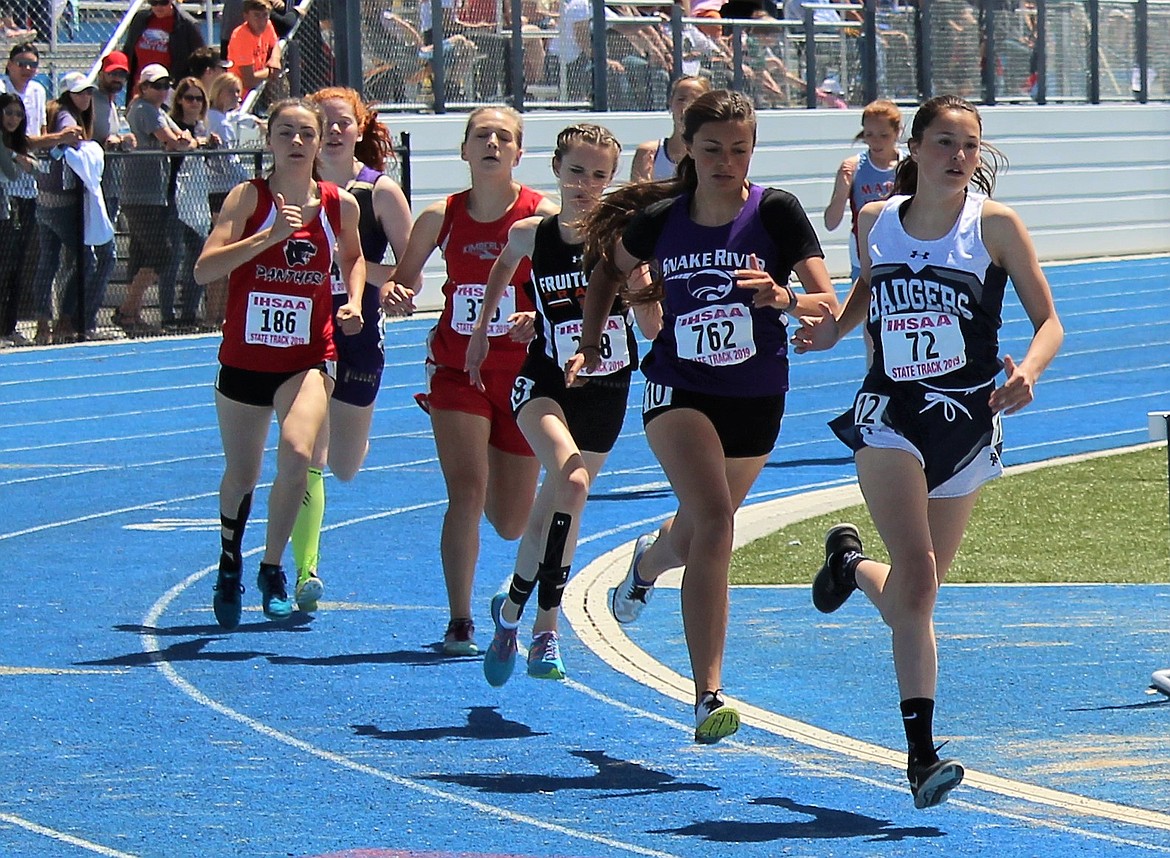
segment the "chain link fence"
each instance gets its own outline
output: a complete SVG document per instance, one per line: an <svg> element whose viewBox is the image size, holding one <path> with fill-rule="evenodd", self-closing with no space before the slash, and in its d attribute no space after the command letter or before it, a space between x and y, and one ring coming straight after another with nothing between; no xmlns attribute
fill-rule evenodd
<svg viewBox="0 0 1170 858"><path fill-rule="evenodd" d="M226 298L226 281L203 287L194 282L193 267L227 191L238 181L263 175L271 166L269 154L259 149L212 149L179 155L150 152L107 152L102 185L105 207L115 226L113 241L96 247L85 244L87 218L79 182L65 167L64 192L39 195L34 210L17 212L26 222L0 221L0 251L8 262L16 257L10 243L16 235L23 242L16 296L17 329L8 339L11 345L66 343L85 340L201 333L219 330ZM385 172L401 184L409 200L409 136L402 134Z"/></svg>
<svg viewBox="0 0 1170 858"><path fill-rule="evenodd" d="M778 7L751 0L732 0L730 4L692 0L690 17L680 5L638 0L620 4L581 0L359 0L354 11L361 16L362 85L366 96L387 110L443 112L502 102L524 109L664 110L671 80L692 73L751 94L759 107L860 107L878 96L909 104L935 94L954 93L978 102L1037 101L1166 100L1170 43L1170 0L870 0L848 3L789 0ZM434 63L436 38L442 63ZM720 8L737 17L721 18Z"/></svg>

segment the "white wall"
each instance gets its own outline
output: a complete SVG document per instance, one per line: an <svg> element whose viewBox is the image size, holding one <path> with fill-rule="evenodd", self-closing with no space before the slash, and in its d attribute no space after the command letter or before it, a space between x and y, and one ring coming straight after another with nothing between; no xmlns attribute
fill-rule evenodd
<svg viewBox="0 0 1170 858"><path fill-rule="evenodd" d="M1011 165L998 178L995 197L1015 208L1029 228L1042 261L1154 252L1170 252L1170 105L1041 106L1016 104L982 108L985 140L1003 151ZM831 193L833 177L840 160L860 150L850 142L860 127L860 110L767 111L759 114L759 140L750 173L754 182L786 188L800 198L818 231L832 275L848 276L847 224L832 233L825 231L821 215ZM458 154L467 115L423 116L396 114L384 117L394 133L411 132L413 212L466 186L468 173ZM619 179L628 177L630 156L637 143L667 134L670 122L663 114L543 112L525 114L525 154L516 175L524 183L555 196L555 185L550 167L552 148L560 128L577 121L601 122L624 143ZM437 252L430 261L420 308L436 308L442 277L441 258Z"/></svg>

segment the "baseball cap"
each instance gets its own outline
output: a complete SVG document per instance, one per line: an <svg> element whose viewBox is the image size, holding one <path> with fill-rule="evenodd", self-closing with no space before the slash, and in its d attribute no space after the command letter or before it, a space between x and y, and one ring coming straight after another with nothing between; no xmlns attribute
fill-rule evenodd
<svg viewBox="0 0 1170 858"><path fill-rule="evenodd" d="M79 71L73 71L62 76L60 86L60 93L82 93L95 88L93 81L85 74Z"/></svg>
<svg viewBox="0 0 1170 858"><path fill-rule="evenodd" d="M166 67L157 63L152 63L145 66L141 71L139 77L139 83L151 83L170 78L170 74Z"/></svg>
<svg viewBox="0 0 1170 858"><path fill-rule="evenodd" d="M127 55L120 51L113 51L102 58L101 71L106 72L121 70L128 73L130 69Z"/></svg>

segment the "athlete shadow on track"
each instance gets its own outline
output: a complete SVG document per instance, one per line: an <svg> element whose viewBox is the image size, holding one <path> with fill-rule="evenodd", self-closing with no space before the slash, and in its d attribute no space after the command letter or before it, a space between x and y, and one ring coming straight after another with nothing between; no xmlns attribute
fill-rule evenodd
<svg viewBox="0 0 1170 858"><path fill-rule="evenodd" d="M137 624L120 624L113 626L114 630L136 634L148 634L159 637L195 637L218 636L226 633L223 628L215 624L160 627L148 626ZM242 624L231 631L231 635L254 633L279 632L310 632L313 619L310 614L296 612L289 619L282 621L260 620L256 622Z"/></svg>
<svg viewBox="0 0 1170 858"><path fill-rule="evenodd" d="M430 741L455 738L483 740L530 738L549 735L545 733L533 731L528 725L506 719L499 714L497 707L468 707L468 716L466 725L453 725L405 730L385 731L374 725L350 725L356 736L391 741Z"/></svg>
<svg viewBox="0 0 1170 858"><path fill-rule="evenodd" d="M768 822L713 821L697 822L683 828L651 830L650 834L668 834L697 837L709 842L724 843L756 843L781 840L866 838L868 842L897 842L911 838L935 838L947 835L935 826L893 827L893 822L852 812L796 803L787 797L753 799L751 804L775 807L813 818L804 820Z"/></svg>
<svg viewBox="0 0 1170 858"><path fill-rule="evenodd" d="M439 652L423 652L411 650L401 650L392 652L374 653L350 653L328 656L308 657L286 656L273 656L269 659L271 663L281 665L314 666L328 667L367 664L389 664L415 666L419 667L466 660L443 655Z"/></svg>
<svg viewBox="0 0 1170 858"><path fill-rule="evenodd" d="M627 761L614 758L601 751L571 751L573 756L586 760L597 769L593 774L565 777L536 774L501 774L428 775L427 779L457 784L487 793L508 794L539 794L569 789L611 792L604 798L615 798L654 795L672 792L699 792L718 791L717 787L699 783L678 782L674 776Z"/></svg>
<svg viewBox="0 0 1170 858"><path fill-rule="evenodd" d="M767 462L764 467L770 469L812 466L841 466L850 465L854 462L852 456L843 456L845 457L813 458L772 461Z"/></svg>
<svg viewBox="0 0 1170 858"><path fill-rule="evenodd" d="M161 650L150 652L137 652L105 659L75 662L76 666L139 667L150 666L159 662L169 663L203 661L208 662L236 662L273 656L272 654L258 651L203 652L204 648L212 643L229 639L224 637L203 637L198 639L174 644Z"/></svg>

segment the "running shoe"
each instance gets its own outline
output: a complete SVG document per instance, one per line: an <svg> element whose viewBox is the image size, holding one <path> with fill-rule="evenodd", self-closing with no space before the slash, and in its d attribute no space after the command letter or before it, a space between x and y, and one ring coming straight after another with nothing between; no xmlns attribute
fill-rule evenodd
<svg viewBox="0 0 1170 858"><path fill-rule="evenodd" d="M964 767L955 759L937 759L934 763L927 765L918 764L911 760L907 772L915 807L921 809L937 806L945 802L950 791L960 784L964 776Z"/></svg>
<svg viewBox="0 0 1170 858"><path fill-rule="evenodd" d="M324 583L318 576L315 570L308 570L303 573L299 572L295 592L295 599L298 609L303 612L313 612L318 610L318 603L324 593Z"/></svg>
<svg viewBox="0 0 1170 858"><path fill-rule="evenodd" d="M702 744L712 744L737 732L740 725L740 717L738 711L725 703L720 690L704 692L695 709L695 742Z"/></svg>
<svg viewBox="0 0 1170 858"><path fill-rule="evenodd" d="M474 622L469 618L451 619L445 633L442 648L444 654L454 656L470 656L478 654L479 650L474 640Z"/></svg>
<svg viewBox="0 0 1170 858"><path fill-rule="evenodd" d="M845 523L836 525L827 532L825 540L825 562L815 576L812 586L812 599L815 607L822 613L832 613L841 607L857 587L854 574L855 564L847 569L841 560L851 551L861 555L862 545L856 526Z"/></svg>
<svg viewBox="0 0 1170 858"><path fill-rule="evenodd" d="M528 660L527 671L529 676L538 679L563 680L567 675L559 650L559 640L557 632L544 632L533 637L528 653Z"/></svg>
<svg viewBox="0 0 1170 858"><path fill-rule="evenodd" d="M627 575L618 587L612 592L610 604L612 614L617 621L624 624L634 622L639 616L652 596L654 584L644 585L637 583L636 572L644 552L657 540L656 534L643 534L637 539Z"/></svg>
<svg viewBox="0 0 1170 858"><path fill-rule="evenodd" d="M1158 691L1170 697L1170 669L1162 669L1154 672L1151 676L1151 689Z"/></svg>
<svg viewBox="0 0 1170 858"><path fill-rule="evenodd" d="M517 652L517 630L503 627L500 621L502 607L507 598L507 593L502 592L497 594L491 599L490 609L495 629L493 639L485 654L483 665L484 674L488 684L494 687L503 687L513 673Z"/></svg>
<svg viewBox="0 0 1170 858"><path fill-rule="evenodd" d="M231 630L237 628L241 615L241 595L246 591L241 581L241 571L237 568L233 569L231 564L222 556L213 595L213 611L219 625L224 629Z"/></svg>
<svg viewBox="0 0 1170 858"><path fill-rule="evenodd" d="M283 620L289 618L293 611L293 605L287 594L287 578L281 566L261 563L257 579L257 585L261 593L263 613L268 618L274 620Z"/></svg>

